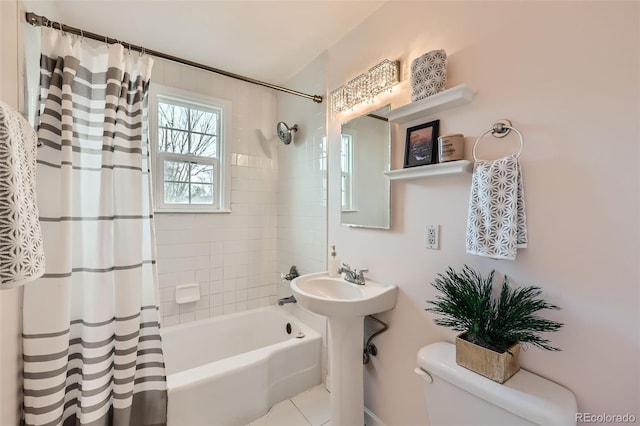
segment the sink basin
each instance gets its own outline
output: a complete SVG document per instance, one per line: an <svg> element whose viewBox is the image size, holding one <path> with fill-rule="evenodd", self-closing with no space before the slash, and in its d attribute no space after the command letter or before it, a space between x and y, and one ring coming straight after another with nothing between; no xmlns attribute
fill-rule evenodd
<svg viewBox="0 0 640 426"><path fill-rule="evenodd" d="M389 310L396 306L397 286L381 284L367 278L365 285L357 285L340 278L331 278L327 272L302 275L294 279L290 285L298 303L309 310L327 317L328 329L328 355L331 372L331 387L330 400L332 425L364 425L364 399L362 362L364 334L364 320L365 316Z"/></svg>
<svg viewBox="0 0 640 426"><path fill-rule="evenodd" d="M291 288L298 302L303 306L313 312L330 317L339 316L365 316L389 310L395 306L396 300L397 287L393 285L386 285L367 279L365 285L358 285L348 282L342 278L330 278L327 272L317 273L304 275L294 279L291 283Z"/></svg>

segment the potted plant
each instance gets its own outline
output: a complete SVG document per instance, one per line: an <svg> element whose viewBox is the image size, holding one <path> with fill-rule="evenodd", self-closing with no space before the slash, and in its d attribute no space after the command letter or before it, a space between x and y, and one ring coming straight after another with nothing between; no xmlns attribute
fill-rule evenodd
<svg viewBox="0 0 640 426"><path fill-rule="evenodd" d="M539 333L556 331L562 327L562 323L543 318L537 315L538 311L546 309L560 309L555 305L551 304L540 298L542 292L540 288L534 286L511 288L505 275L498 298L493 297L494 270L485 279L477 272L465 265L460 273L449 267L444 275L440 273L432 284L440 293L433 301L427 301L431 306L426 310L443 316L434 320L437 325L444 326L460 332L456 339L456 363L502 384L519 370L520 343L528 343L546 350L556 351L560 349L550 345L549 340L541 337Z"/></svg>

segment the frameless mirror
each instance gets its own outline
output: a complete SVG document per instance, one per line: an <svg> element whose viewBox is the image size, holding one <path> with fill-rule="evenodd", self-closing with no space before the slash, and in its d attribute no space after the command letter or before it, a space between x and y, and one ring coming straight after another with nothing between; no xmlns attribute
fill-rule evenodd
<svg viewBox="0 0 640 426"><path fill-rule="evenodd" d="M368 113L342 124L341 137L341 187L342 201L341 224L356 227L390 229L390 184L384 172L389 170L390 164L390 125L384 114L391 110L389 105Z"/></svg>

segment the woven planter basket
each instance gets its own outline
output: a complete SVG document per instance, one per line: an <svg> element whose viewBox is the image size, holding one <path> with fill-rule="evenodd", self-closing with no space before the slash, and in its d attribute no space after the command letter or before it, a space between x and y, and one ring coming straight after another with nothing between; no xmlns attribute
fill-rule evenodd
<svg viewBox="0 0 640 426"><path fill-rule="evenodd" d="M499 383L503 383L516 373L520 368L519 360L520 350L520 344L516 343L503 353L499 353L470 342L464 339L466 333L462 333L456 337L456 363L464 367Z"/></svg>

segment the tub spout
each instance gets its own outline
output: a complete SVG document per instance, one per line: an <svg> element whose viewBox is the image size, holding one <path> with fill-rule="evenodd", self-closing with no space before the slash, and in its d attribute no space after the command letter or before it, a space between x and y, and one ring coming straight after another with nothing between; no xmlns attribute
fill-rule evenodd
<svg viewBox="0 0 640 426"><path fill-rule="evenodd" d="M281 306L287 303L298 303L293 295L291 296L279 299L278 301L278 305Z"/></svg>

